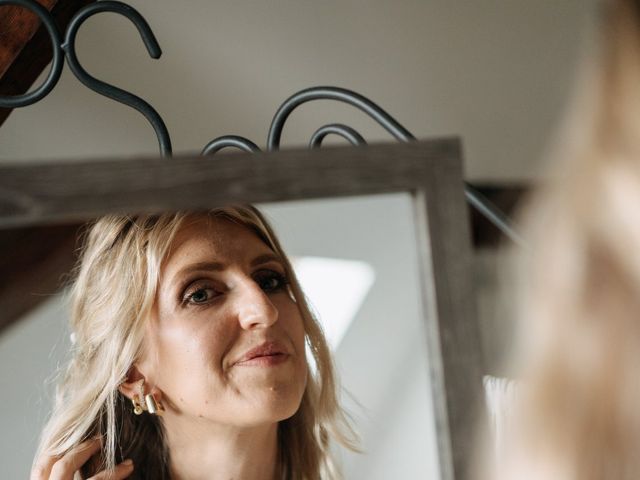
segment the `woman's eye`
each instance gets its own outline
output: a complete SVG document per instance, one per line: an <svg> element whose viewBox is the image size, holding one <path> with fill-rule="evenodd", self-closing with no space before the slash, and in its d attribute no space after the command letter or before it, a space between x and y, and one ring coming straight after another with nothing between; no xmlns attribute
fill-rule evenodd
<svg viewBox="0 0 640 480"><path fill-rule="evenodd" d="M184 303L203 304L209 302L215 295L215 289L206 287L201 287L191 292L186 294L184 298Z"/></svg>
<svg viewBox="0 0 640 480"><path fill-rule="evenodd" d="M277 272L269 271L261 272L257 275L255 279L259 286L266 292L270 292L277 291L281 289L285 288L288 283L286 277L281 274Z"/></svg>

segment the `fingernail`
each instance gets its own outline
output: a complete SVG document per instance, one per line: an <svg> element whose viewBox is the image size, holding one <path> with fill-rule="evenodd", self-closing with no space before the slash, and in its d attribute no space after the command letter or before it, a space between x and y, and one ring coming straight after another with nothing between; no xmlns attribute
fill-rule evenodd
<svg viewBox="0 0 640 480"><path fill-rule="evenodd" d="M132 466L133 464L133 460L131 459L126 459L121 463L124 465L128 466Z"/></svg>

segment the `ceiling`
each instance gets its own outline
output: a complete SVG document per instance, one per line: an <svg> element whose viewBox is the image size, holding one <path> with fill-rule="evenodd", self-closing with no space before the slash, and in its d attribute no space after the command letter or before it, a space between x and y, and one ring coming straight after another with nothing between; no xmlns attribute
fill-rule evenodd
<svg viewBox="0 0 640 480"><path fill-rule="evenodd" d="M223 134L244 135L263 147L271 117L284 99L299 89L315 85L336 85L356 90L380 104L419 138L453 134L463 136L468 179L496 182L528 180L535 176L546 144L564 106L581 49L593 23L596 0L485 0L481 2L440 0L403 1L377 0L278 1L242 0L173 2L169 0L130 0L130 4L147 19L164 52L159 61L149 58L133 25L126 18L110 13L91 17L79 31L78 46L79 59L92 74L142 96L154 106L167 123L176 152L199 151L209 140ZM140 114L87 90L66 69L58 87L40 103L14 112L0 130L0 160L150 154L158 152L153 131ZM370 141L387 140L388 134L353 108L330 102L318 102L297 111L285 128L284 143L291 146L306 144L312 132L324 123L338 121L354 126Z"/></svg>

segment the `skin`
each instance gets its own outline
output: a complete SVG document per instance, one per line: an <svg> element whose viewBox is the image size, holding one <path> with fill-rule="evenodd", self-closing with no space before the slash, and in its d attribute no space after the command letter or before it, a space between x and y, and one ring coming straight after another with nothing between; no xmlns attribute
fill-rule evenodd
<svg viewBox="0 0 640 480"><path fill-rule="evenodd" d="M127 381L119 388L129 399L140 392L140 385L144 379L145 393L151 393L165 408L163 419L171 460L171 471L173 479L226 479L271 480L277 477L277 423L292 416L298 409L306 386L307 370L303 321L296 303L290 295L286 283L286 270L273 251L251 230L227 220L196 217L192 219L178 233L161 270L160 282L152 317L147 323L142 357L131 369ZM99 447L99 443L56 459L43 459L32 479L71 480L73 474ZM248 351L266 342L275 342L284 353L277 362L266 364L240 361ZM115 478L126 478L135 467L122 463ZM193 266L205 263L220 263L217 269L207 265Z"/></svg>

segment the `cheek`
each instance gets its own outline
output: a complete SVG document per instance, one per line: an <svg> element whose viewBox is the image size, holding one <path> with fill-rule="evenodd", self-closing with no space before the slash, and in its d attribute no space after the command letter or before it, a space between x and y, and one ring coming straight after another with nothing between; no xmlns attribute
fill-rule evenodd
<svg viewBox="0 0 640 480"><path fill-rule="evenodd" d="M277 305L279 313L280 321L284 329L294 344L297 354L304 354L305 334L303 319L297 305L288 299Z"/></svg>
<svg viewBox="0 0 640 480"><path fill-rule="evenodd" d="M163 328L158 340L159 352L159 365L165 378L171 376L178 376L184 381L185 377L197 377L201 380L205 377L222 373L222 359L229 347L230 341L230 332L227 332L222 324L210 321L206 322L198 321L199 319L193 318L179 324Z"/></svg>
<svg viewBox="0 0 640 480"><path fill-rule="evenodd" d="M159 386L167 398L177 411L187 412L193 415L206 416L215 399L223 396L228 388L228 379L221 363L229 347L230 332L211 322L197 327L168 329L162 334L161 351L159 361Z"/></svg>
<svg viewBox="0 0 640 480"><path fill-rule="evenodd" d="M308 363L305 336L305 330L302 316L296 304L291 302L284 309L285 314L283 323L286 330L287 334L291 340L296 356L295 376L296 378L295 385L301 396L307 384Z"/></svg>

